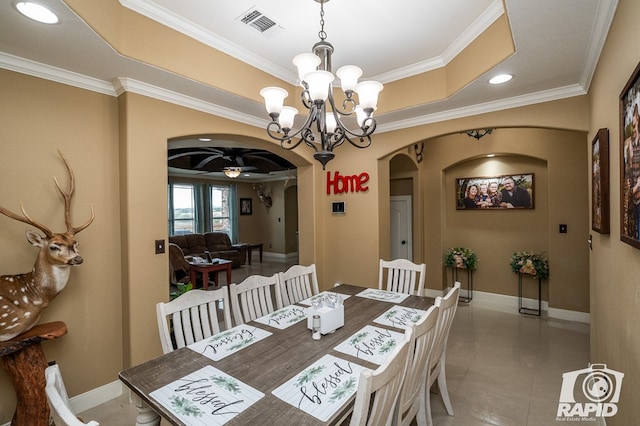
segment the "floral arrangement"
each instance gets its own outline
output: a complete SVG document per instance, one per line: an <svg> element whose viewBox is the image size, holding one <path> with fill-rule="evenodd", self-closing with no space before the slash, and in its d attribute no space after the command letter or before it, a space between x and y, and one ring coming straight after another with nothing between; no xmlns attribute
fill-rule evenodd
<svg viewBox="0 0 640 426"><path fill-rule="evenodd" d="M511 267L513 272L530 275L534 278L540 278L544 279L549 277L549 271L548 260L544 257L542 253L524 252L514 252L511 257Z"/></svg>
<svg viewBox="0 0 640 426"><path fill-rule="evenodd" d="M454 247L447 250L444 257L444 265L448 267L454 267L472 270L475 270L477 267L477 257L475 253L469 249L464 247Z"/></svg>

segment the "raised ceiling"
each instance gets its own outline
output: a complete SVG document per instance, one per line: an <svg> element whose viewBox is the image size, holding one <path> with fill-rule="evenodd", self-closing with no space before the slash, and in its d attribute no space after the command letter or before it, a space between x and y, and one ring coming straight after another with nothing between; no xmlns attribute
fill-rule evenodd
<svg viewBox="0 0 640 426"><path fill-rule="evenodd" d="M409 0L374 4L368 0L331 0L325 6L327 40L335 46L334 69L346 63L360 65L366 79L378 79L390 86L417 74L444 67L506 13L515 52L451 93L434 100L418 101L378 114L378 133L391 130L587 93L595 67L617 5L617 0L473 0ZM61 18L60 24L49 26L36 23L16 13L13 1L0 2L0 67L113 95L128 90L211 113L258 127L265 127L268 119L257 93L246 96L234 90L224 90L197 79L123 55L82 19L89 8L97 9L81 0L38 0L53 9ZM294 55L309 50L319 37L319 3L312 0L207 0L120 0L109 0L101 5L107 9L120 8L143 16L186 35L289 84L295 84L294 66L290 62ZM253 11L275 23L269 31L261 32L242 22L242 17ZM499 71L514 74L514 80L496 88L487 84L488 78ZM380 102L393 95L382 92ZM144 52L144 46L135 46Z"/></svg>

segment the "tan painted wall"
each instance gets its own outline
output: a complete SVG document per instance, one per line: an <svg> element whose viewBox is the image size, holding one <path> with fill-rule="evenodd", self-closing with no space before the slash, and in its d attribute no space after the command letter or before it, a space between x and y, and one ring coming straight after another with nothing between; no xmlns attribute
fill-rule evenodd
<svg viewBox="0 0 640 426"><path fill-rule="evenodd" d="M64 231L64 207L53 180L54 175L65 186L68 181L65 167L57 152L58 147L69 161L76 177L76 192L73 200L72 219L76 225L88 220L91 204L96 212L95 223L77 235L80 251L85 260L83 264L73 269L67 286L44 312L41 322L65 321L69 333L54 341L41 343L47 360L56 360L60 366L69 392L75 395L114 381L123 363L120 216L118 158L118 112L115 98L6 71L0 69L0 157L4 161L0 173L0 205L19 213L21 200L30 216L56 231ZM0 215L0 275L30 272L38 251L25 240L25 230L35 228ZM15 407L15 396L4 370L0 368L0 425L10 421Z"/></svg>
<svg viewBox="0 0 640 426"><path fill-rule="evenodd" d="M160 354L155 321L154 302L166 299L167 256L153 254L153 240L166 238L166 140L190 134L235 134L262 147L272 147L298 166L300 264L317 263L321 288L328 288L336 281L372 286L377 282L377 262L388 250L389 155L425 140L425 159L415 174L418 188L414 193L422 209L419 233L423 241L415 254L429 264L428 288L442 288L443 280L440 264L443 250L453 241L446 225L457 216L446 210L446 192L432 182L446 183L452 165L488 151L481 141L463 155L444 142L469 146L465 135L452 135L469 128L500 127L491 137L503 153L523 154L546 161L549 233L546 241L552 263L550 302L566 309L584 310L585 293L557 281L583 282L587 279L584 238L588 229L586 191L570 191L575 198L565 198L561 181L577 181L586 190L588 139L600 127L610 127L612 140L617 140L617 95L638 61L637 50L628 48L633 26L639 17L638 6L631 0L622 0L618 17L594 82L593 107L585 96L376 134L372 148L362 151L347 145L339 148L327 171L350 175L366 171L371 176L367 193L326 194L326 174L312 161L310 151L302 148L293 153L283 151L265 138L263 130L133 94L113 98L0 70L1 153L14 159L1 170L0 203L14 209L23 198L30 212L51 211L58 199L45 196L53 191L49 176L65 172L55 161L55 148L59 146L66 152L79 178L74 217L82 217L84 201L93 203L97 216L96 222L79 236L86 263L74 271L68 287L46 311L44 320L65 320L71 332L64 338L44 344L47 356L60 362L71 396L116 380L118 370ZM612 237L598 236L591 256L594 362L606 362L628 374L625 384L638 385L638 325L630 320L638 309L638 287L632 284L638 270L638 251L617 241L619 224L613 207ZM0 253L6 261L0 273L22 272L31 266L34 251L23 239L25 225L3 218ZM0 371L0 423L9 421L13 408L13 391ZM331 215L331 200L347 201L347 215ZM536 127L574 130L566 133L532 129L508 130L504 127ZM555 232L560 221L569 224L569 234L561 237ZM624 292L625 302L614 300L611 282ZM623 390L624 412L635 411ZM500 288L507 288L514 277L507 271ZM612 170L617 170L617 149L612 146ZM561 169L551 153L558 154L568 165ZM479 171L485 166L471 162L464 167ZM564 268L559 251L571 253ZM567 218L580 204L585 213ZM638 414L620 416L628 425ZM612 181L612 205L619 188ZM34 171L24 174L25 164L35 164ZM284 212L277 212L264 218L271 222ZM615 267L620 260L629 266L627 270ZM482 253L481 267L490 259ZM107 12L105 19L117 19ZM572 200L577 206L563 205ZM259 207L254 197L254 212Z"/></svg>
<svg viewBox="0 0 640 426"><path fill-rule="evenodd" d="M70 325L70 334L58 342L49 342L53 356L63 367L71 396L117 379L118 370L161 354L156 330L154 304L166 298L167 256L153 254L153 240L167 238L166 217L166 158L167 140L190 134L236 135L259 146L275 148L298 167L298 188L300 243L300 264L318 264L321 287L327 288L337 281L373 286L377 278L377 262L388 246L389 170L387 157L417 141L485 123L489 125L517 123L526 115L535 123L555 127L585 127L585 98L579 98L431 125L377 135L373 147L363 151L347 145L340 148L328 171L348 175L366 172L371 176L368 192L326 195L326 174L315 164L309 167L310 150L286 152L264 139L264 130L246 126L199 112L128 93L116 99L4 71L2 81L2 116L11 118L3 122L3 152L10 153L17 160L3 170L2 198L16 203L30 193L27 189L41 184L51 175L40 164L55 157L55 145L74 153L70 160L77 165L78 199L93 202L99 220L80 236L87 262L75 271L69 287L47 311L48 319L63 320ZM23 253L31 253L29 246L22 241L23 225L7 220L9 231L0 242L3 252L11 254L11 274L16 264L14 248L22 246ZM423 251L418 254L432 264L439 264L443 245L441 240L430 238L434 230L430 221L425 221ZM8 421L13 409L12 390L3 376L0 383L3 422ZM71 299L69 295L84 275L93 291ZM332 200L347 200L347 215L331 215ZM37 165L37 172L23 177L22 168L31 162ZM425 190L415 190L420 204L432 201ZM86 310L80 310L68 300L82 300ZM425 172L423 167L416 172L416 182L422 182ZM55 204L55 199L38 198L30 210L46 200ZM76 355L90 346L93 356ZM21 269L28 268L32 258L30 254ZM47 140L42 140L42 128L46 129ZM46 160L38 160L37 155L47 155ZM266 220L277 220L278 215L271 215ZM90 182L90 192L82 185ZM254 202L254 212L261 207ZM98 364L99 374L92 371Z"/></svg>
<svg viewBox="0 0 640 426"><path fill-rule="evenodd" d="M618 414L606 421L609 426L637 424L640 413L637 391L640 387L640 322L638 318L640 310L640 250L620 241L620 161L619 96L635 68L640 61L640 51L637 45L637 33L640 20L640 3L634 0L621 0L592 83L591 94L591 126L589 130L589 141L593 139L599 128L608 128L610 140L610 165L611 235L603 235L593 232L593 250L590 255L592 325L591 330L591 362L606 363L609 368L625 373Z"/></svg>
<svg viewBox="0 0 640 426"><path fill-rule="evenodd" d="M428 194L424 209L426 218L428 244L431 248L438 234L442 239L441 257L427 257L427 264L431 266L427 274L428 287L434 288L450 286L451 274L447 280L438 263L447 247L465 246L475 251L479 259L479 268L474 274L474 288L478 290L515 296L517 292L517 280L509 266L510 255L516 251L542 251L549 259L551 274L548 280L543 281L543 297L552 308L589 312L588 273L588 249L585 243L589 230L587 204L587 176L584 170L587 153L584 148L586 133L543 129L497 129L479 141L459 134L432 139L426 142L424 186ZM455 209L455 178L490 176L533 172L535 180L535 208L531 210L472 211ZM558 234L559 223L568 224L568 234ZM496 158L485 158L489 153L500 153ZM435 200L444 200L440 207Z"/></svg>

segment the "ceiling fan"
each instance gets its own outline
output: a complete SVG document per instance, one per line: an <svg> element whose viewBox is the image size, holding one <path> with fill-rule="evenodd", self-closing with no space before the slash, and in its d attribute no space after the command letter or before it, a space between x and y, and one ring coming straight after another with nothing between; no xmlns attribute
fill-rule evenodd
<svg viewBox="0 0 640 426"><path fill-rule="evenodd" d="M199 147L170 149L168 156L168 165L175 168L200 172L199 174L223 173L227 170L233 170L238 174L248 172L262 174L268 174L274 172L295 169L293 165L286 160L269 151L249 148L225 147L203 147Z"/></svg>

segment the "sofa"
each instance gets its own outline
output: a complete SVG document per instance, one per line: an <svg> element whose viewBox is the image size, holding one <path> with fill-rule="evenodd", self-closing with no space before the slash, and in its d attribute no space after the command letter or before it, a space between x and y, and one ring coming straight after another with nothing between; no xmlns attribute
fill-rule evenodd
<svg viewBox="0 0 640 426"><path fill-rule="evenodd" d="M242 264L242 257L239 249L234 248L228 235L223 232L208 232L210 233L198 234L174 235L169 237L169 243L175 244L181 248L185 256L197 256L204 257L205 251L209 251L212 258L219 258L232 261L232 268L239 268Z"/></svg>

